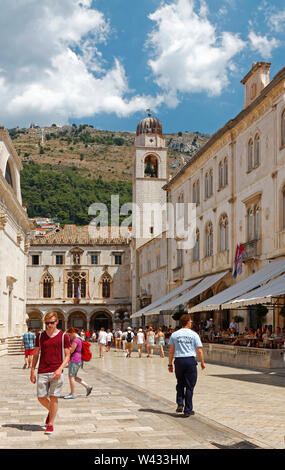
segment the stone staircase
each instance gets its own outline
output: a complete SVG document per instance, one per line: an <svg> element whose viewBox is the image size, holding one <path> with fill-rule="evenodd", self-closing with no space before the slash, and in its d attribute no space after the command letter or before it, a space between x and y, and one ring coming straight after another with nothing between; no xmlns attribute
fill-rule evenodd
<svg viewBox="0 0 285 470"><path fill-rule="evenodd" d="M14 337L8 338L8 354L11 355L22 355L24 354L24 350L21 350L22 338L21 336L17 337Z"/></svg>

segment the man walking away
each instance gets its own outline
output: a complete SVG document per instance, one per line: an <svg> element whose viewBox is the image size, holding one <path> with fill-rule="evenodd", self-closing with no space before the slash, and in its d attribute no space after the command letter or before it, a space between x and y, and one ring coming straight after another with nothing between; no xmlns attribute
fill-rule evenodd
<svg viewBox="0 0 285 470"><path fill-rule="evenodd" d="M141 327L138 331L136 338L137 345L138 349L138 353L140 358L142 357L142 351L143 347L145 344L145 336L142 330L142 328Z"/></svg>
<svg viewBox="0 0 285 470"><path fill-rule="evenodd" d="M177 407L176 412L181 414L184 410L184 417L189 417L190 415L194 415L193 406L193 394L197 379L197 369L196 354L198 354L201 362L201 366L202 370L205 369L204 357L202 348L202 344L199 335L191 329L192 321L189 314L185 314L181 316L180 321L182 328L172 334L169 343L170 346L169 355L168 369L171 374L173 371L173 364L172 366L173 356L175 359L175 373L177 381L176 394Z"/></svg>
<svg viewBox="0 0 285 470"><path fill-rule="evenodd" d="M48 411L48 415L46 419L46 427L45 434L52 434L54 429L53 427L55 418L58 410L58 397L60 396L63 383L63 371L70 359L70 340L68 335L57 329L58 321L58 317L56 312L50 312L43 318L47 329L36 337L34 356L31 371L30 380L34 385L37 381L37 392L38 400ZM37 378L34 372L40 355L40 359Z"/></svg>
<svg viewBox="0 0 285 470"><path fill-rule="evenodd" d="M25 362L23 368L24 370L28 364L28 368L31 368L32 360L34 352L35 342L36 337L31 327L29 327L27 332L23 335L21 349L23 350L24 347L25 357Z"/></svg>

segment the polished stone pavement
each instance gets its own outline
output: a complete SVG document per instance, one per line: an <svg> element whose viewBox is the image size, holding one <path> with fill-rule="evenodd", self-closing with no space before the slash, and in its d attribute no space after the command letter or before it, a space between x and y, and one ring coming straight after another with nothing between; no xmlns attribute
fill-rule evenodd
<svg viewBox="0 0 285 470"><path fill-rule="evenodd" d="M140 359L135 351L132 358L126 359L123 352L108 351L103 359L98 357L97 345L92 345L93 359L77 374L94 387L90 396L86 398L84 388L76 384L76 399L70 400L60 399L54 434L50 436L45 435L42 427L46 417L46 412L36 400L36 388L29 380L29 370L23 370L23 356L8 356L0 357L1 376L0 389L0 449L166 449L271 448L284 449L285 423L284 394L285 378L285 370L258 371L208 364L203 372L198 368L198 381L195 389L194 400L195 416L186 419L175 414L175 375L169 373L167 367L167 358L161 358L157 355L148 359L145 354ZM70 391L66 370L63 396Z"/></svg>

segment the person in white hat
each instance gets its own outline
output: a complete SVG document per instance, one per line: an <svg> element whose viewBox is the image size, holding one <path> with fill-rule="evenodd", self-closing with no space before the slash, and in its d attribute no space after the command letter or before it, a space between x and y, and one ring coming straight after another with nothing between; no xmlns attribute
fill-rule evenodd
<svg viewBox="0 0 285 470"><path fill-rule="evenodd" d="M125 343L126 358L130 358L131 356L132 350L132 346L134 334L131 329L131 327L128 327L126 332L124 333Z"/></svg>
<svg viewBox="0 0 285 470"><path fill-rule="evenodd" d="M138 347L138 353L140 358L142 357L142 353L143 347L145 344L145 334L143 332L142 328L139 328L136 338L136 342Z"/></svg>

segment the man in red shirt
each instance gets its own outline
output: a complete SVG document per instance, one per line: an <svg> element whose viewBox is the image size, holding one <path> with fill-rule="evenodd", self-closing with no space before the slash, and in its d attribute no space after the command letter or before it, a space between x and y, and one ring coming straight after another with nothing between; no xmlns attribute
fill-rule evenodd
<svg viewBox="0 0 285 470"><path fill-rule="evenodd" d="M48 415L46 419L46 434L52 434L54 421L58 410L58 398L60 395L63 383L63 371L70 359L70 340L68 335L57 329L58 321L58 317L56 312L50 312L43 318L47 329L36 337L35 347L31 371L30 380L34 385L37 381L37 394L38 400L48 411ZM35 373L35 369L40 355L40 359L37 379Z"/></svg>

